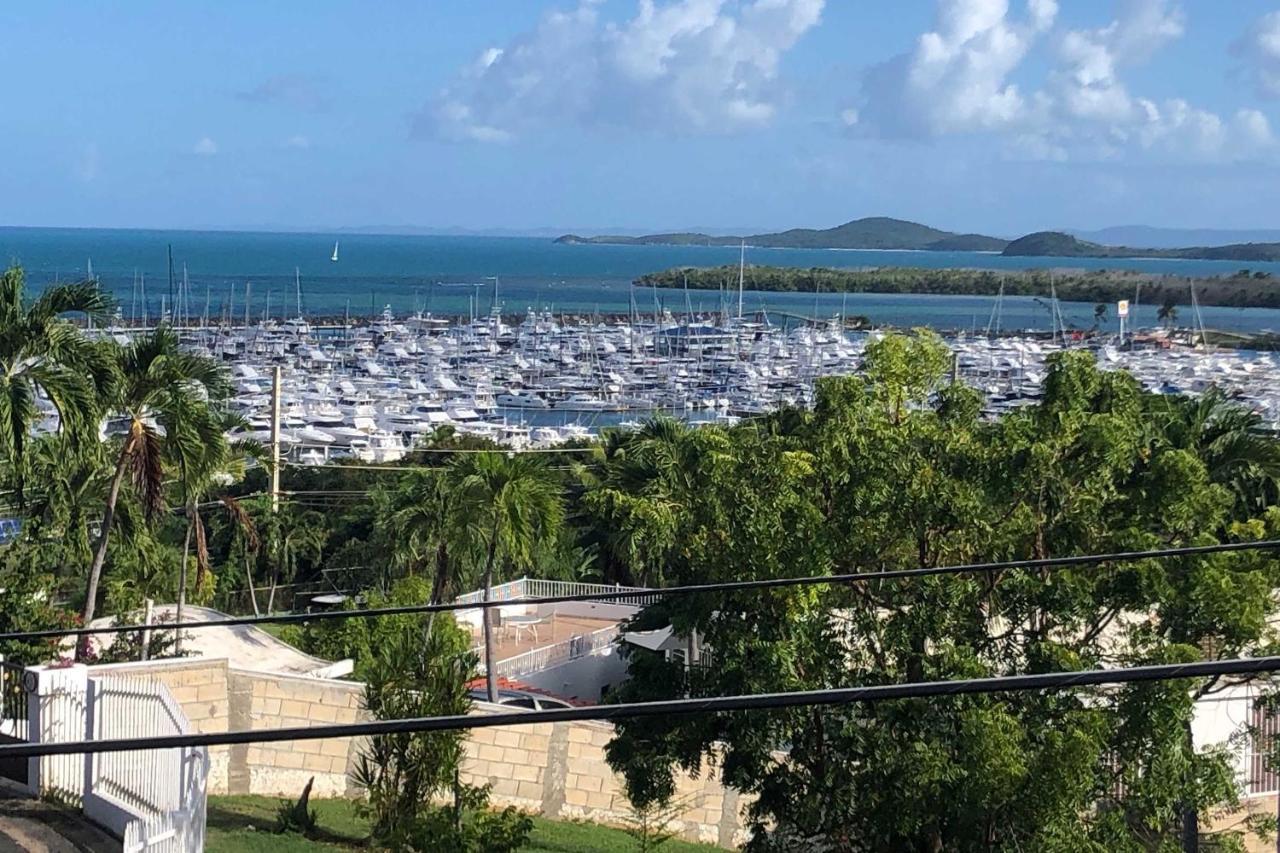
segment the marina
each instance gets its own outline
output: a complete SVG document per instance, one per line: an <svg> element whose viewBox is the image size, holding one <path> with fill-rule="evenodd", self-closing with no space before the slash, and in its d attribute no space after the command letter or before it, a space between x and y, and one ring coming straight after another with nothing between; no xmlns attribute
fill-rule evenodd
<svg viewBox="0 0 1280 853"><path fill-rule="evenodd" d="M775 323L768 313L739 317L659 314L609 320L567 319L531 309L519 320L495 310L485 318L450 318L421 313L398 317L387 307L374 322L320 326L301 318L178 328L183 347L229 364L236 387L230 406L247 423L232 436L270 442L273 375L280 372L280 440L283 453L294 462L315 465L342 458L368 463L393 463L442 429L480 438L517 450L555 447L595 438L604 427L633 428L660 412L697 424L729 424L789 406L810 407L819 378L859 373L866 347L884 332L848 329L839 314L821 322ZM1128 369L1147 391L1164 394L1198 393L1215 384L1261 414L1266 423L1280 428L1280 355L1268 351L1206 349L1197 343L1203 332L1147 330L1125 336L1073 334L1056 326L1051 332L953 334L943 337L953 353L955 375L982 393L989 416L1039 400L1047 357L1066 348L1087 348L1104 369ZM116 325L95 331L126 343L133 331ZM44 427L56 426L56 414L48 410Z"/></svg>

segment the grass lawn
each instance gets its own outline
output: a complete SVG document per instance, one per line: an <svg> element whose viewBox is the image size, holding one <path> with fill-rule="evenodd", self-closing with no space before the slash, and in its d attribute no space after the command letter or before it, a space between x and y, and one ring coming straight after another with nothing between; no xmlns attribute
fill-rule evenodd
<svg viewBox="0 0 1280 853"><path fill-rule="evenodd" d="M317 812L320 835L315 841L296 835L279 835L274 833L276 812L280 799L252 796L209 797L207 853L311 853L315 851L348 851L362 846L367 833L367 824L357 814L352 802L345 800L313 800L311 806ZM637 843L623 831L588 823L554 821L534 817L535 827L525 850L531 853L631 853L637 849ZM708 853L721 849L712 846L688 843L674 839L661 846L662 853Z"/></svg>

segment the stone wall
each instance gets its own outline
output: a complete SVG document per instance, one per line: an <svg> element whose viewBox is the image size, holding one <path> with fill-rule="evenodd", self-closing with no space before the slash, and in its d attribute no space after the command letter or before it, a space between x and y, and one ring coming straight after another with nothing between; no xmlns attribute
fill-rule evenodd
<svg viewBox="0 0 1280 853"><path fill-rule="evenodd" d="M476 729L471 732L462 769L464 782L492 785L492 800L499 805L511 805L550 817L581 819L607 824L621 824L634 814L623 791L623 780L605 763L604 746L613 738L613 726L605 723L572 722ZM671 825L683 838L734 847L746 841L742 826L738 793L721 785L712 771L696 780L681 776L675 801L682 806L680 818Z"/></svg>
<svg viewBox="0 0 1280 853"><path fill-rule="evenodd" d="M492 804L501 807L509 805L547 816L620 824L632 815L621 780L604 761L604 747L612 737L613 727L606 723L573 722L474 729L468 738L461 778L467 783L492 785ZM189 659L94 667L89 671L163 680L199 732L219 732L348 723L368 718L361 706L364 685L353 682L273 674L230 668L226 660ZM342 738L212 748L209 793L297 797L308 780L314 778L313 794L318 797L357 796L349 774L360 753L361 739ZM732 847L744 841L738 795L720 785L716 773L707 771L698 780L682 778L676 799L684 808L672 827L686 838ZM480 705L478 714L498 708Z"/></svg>

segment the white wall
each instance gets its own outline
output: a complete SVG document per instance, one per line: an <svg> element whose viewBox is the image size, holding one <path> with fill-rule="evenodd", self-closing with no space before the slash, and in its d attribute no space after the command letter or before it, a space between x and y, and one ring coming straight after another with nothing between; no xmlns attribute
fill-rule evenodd
<svg viewBox="0 0 1280 853"><path fill-rule="evenodd" d="M565 698L578 698L585 701L596 702L601 701L601 690L605 685L616 686L625 680L627 671L626 662L618 653L616 648L609 646L596 653L535 673L518 677L520 682Z"/></svg>
<svg viewBox="0 0 1280 853"><path fill-rule="evenodd" d="M1249 739L1246 730L1250 722L1253 699L1260 693L1254 685L1243 685L1230 688L1203 698L1196 703L1192 725L1192 732L1197 750L1203 750L1212 746L1225 745L1234 753L1237 781L1243 786L1249 782Z"/></svg>

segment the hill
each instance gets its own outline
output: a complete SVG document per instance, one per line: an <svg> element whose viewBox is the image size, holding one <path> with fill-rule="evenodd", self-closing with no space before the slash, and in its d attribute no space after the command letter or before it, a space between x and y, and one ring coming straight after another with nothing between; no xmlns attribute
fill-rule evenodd
<svg viewBox="0 0 1280 853"><path fill-rule="evenodd" d="M1002 253L1007 256L1074 257L1117 258L1145 257L1263 262L1280 261L1280 243L1249 243L1202 247L1172 248L1137 248L1122 246L1106 246L1086 241L1062 232L1036 232L1014 240L1005 247Z"/></svg>
<svg viewBox="0 0 1280 853"><path fill-rule="evenodd" d="M698 233L671 233L636 236L595 236L564 235L555 241L563 244L680 245L733 246L743 242L754 247L777 248L857 249L952 251L1001 251L1008 241L977 234L958 234L937 229L918 223L886 217L869 217L851 221L829 229L811 229L803 228L745 236L715 236Z"/></svg>

